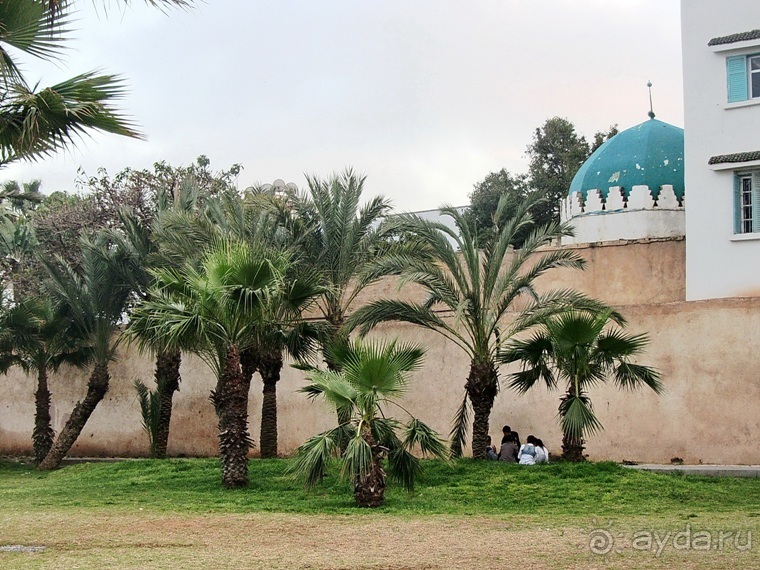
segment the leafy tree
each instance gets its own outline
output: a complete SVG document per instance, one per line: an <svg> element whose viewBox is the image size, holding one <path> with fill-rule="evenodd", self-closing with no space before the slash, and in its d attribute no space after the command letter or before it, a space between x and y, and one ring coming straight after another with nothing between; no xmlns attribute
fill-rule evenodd
<svg viewBox="0 0 760 570"><path fill-rule="evenodd" d="M613 125L611 125L607 131L599 131L595 133L593 141L591 145L589 155L594 153L600 146L613 137L619 132L617 123Z"/></svg>
<svg viewBox="0 0 760 570"><path fill-rule="evenodd" d="M198 267L188 262L181 269L165 268L151 270L155 278L151 294L133 312L129 332L140 345L146 337L167 349L177 349L197 353L217 375L217 385L211 396L219 421L219 435L223 485L229 488L246 486L248 482L248 451L251 445L247 423L247 393L244 385L240 354L255 342L255 325L261 318L263 305L279 288L289 261L284 255L261 248L255 249L246 244L222 242L208 252Z"/></svg>
<svg viewBox="0 0 760 570"><path fill-rule="evenodd" d="M529 158L529 174L530 186L539 191L547 200L536 207L533 213L536 223L540 225L559 220L559 206L561 201L567 194L574 176L589 155L589 146L585 138L577 133L573 124L566 119L555 117L549 119L540 127L535 130L533 140L526 150Z"/></svg>
<svg viewBox="0 0 760 570"><path fill-rule="evenodd" d="M470 360L470 371L465 384L465 396L456 416L451 434L453 455L461 455L468 428L470 404L474 413L472 428L472 449L474 458L485 458L490 413L499 388L496 359L500 346L514 335L529 329L548 314L552 314L570 305L600 307L599 303L570 290L561 290L538 294L534 284L540 276L557 267L583 268L584 261L575 250L555 249L542 253L537 250L556 238L570 233L570 226L556 222L535 228L519 250L511 250L510 245L524 228L532 223L530 212L534 203L528 201L521 203L513 217L504 216L504 211L509 205L509 197L504 195L500 200L494 220L503 220L503 225L494 226L492 235L481 249L464 216L454 208L444 207L442 213L452 218L458 230L413 216L402 217L410 233L416 236L418 247L430 247L432 260L392 258L382 263L384 272L399 272L402 283L414 282L426 292L426 299L421 303L387 300L378 300L358 309L351 319L351 324L361 324L362 335L378 323L386 321L404 321L438 332L467 353ZM515 311L517 316L509 323L505 322L506 314ZM443 317L441 311L449 311L452 318Z"/></svg>
<svg viewBox="0 0 760 570"><path fill-rule="evenodd" d="M408 382L407 374L420 366L423 352L417 346L394 343L372 343L348 342L340 356L334 359L339 365L340 371L311 370L308 377L312 383L301 390L313 397L322 397L340 410L345 421L336 428L311 438L299 448L292 470L305 476L307 485L314 486L323 478L331 457L339 454L341 440L349 433L348 445L342 457L343 467L341 474L353 482L356 504L361 507L377 507L383 504L386 485L385 463L392 477L411 490L421 470L420 462L412 453L413 448L443 459L448 454L435 431L413 416L405 425L390 416L392 408L408 413L396 400L405 393Z"/></svg>
<svg viewBox="0 0 760 570"><path fill-rule="evenodd" d="M37 372L37 387L35 393L35 418L33 434L34 461L38 464L45 458L53 444L54 436L50 413L51 394L48 385L48 376L50 372L55 372L63 363L81 367L87 364L91 355L89 347L82 345L82 338L77 338L66 313L59 307L55 307L49 298L29 298L3 311L0 315L0 371L5 373L13 366L19 366L26 372Z"/></svg>
<svg viewBox="0 0 760 570"><path fill-rule="evenodd" d="M94 367L87 382L87 393L84 399L76 404L69 418L46 457L39 465L39 469L46 470L57 468L76 440L92 414L109 389L110 376L108 366L114 358L119 342L115 334L132 288L120 278L123 273L122 266L135 267L141 262L124 251L110 245L104 234L99 234L92 240L82 240L82 262L79 270L75 270L60 260L57 264L46 262L50 277L48 288L56 303L69 319L77 337L84 340L83 345L92 348Z"/></svg>
<svg viewBox="0 0 760 570"><path fill-rule="evenodd" d="M611 321L611 314L607 312L568 311L548 318L530 338L522 340L511 340L500 355L501 363L519 362L523 369L510 375L510 386L523 394L541 380L552 390L562 383L567 387L559 407L559 416L563 434L563 457L573 461L582 461L585 438L603 428L594 413L587 389L593 386L612 380L620 389L632 389L645 385L660 394L662 387L659 373L652 368L632 363L631 358L641 353L649 341L645 334L631 335L616 327L605 330Z"/></svg>
<svg viewBox="0 0 760 570"><path fill-rule="evenodd" d="M501 197L505 195L508 197L508 204L504 209L503 216L512 217L522 201L529 199L530 193L525 175L512 176L505 168L497 172L491 173L475 185L469 196L470 206L466 214L467 219L480 242L484 240L486 236L491 235L494 224L494 215ZM529 233L529 228L525 227L520 233L512 245L520 247Z"/></svg>

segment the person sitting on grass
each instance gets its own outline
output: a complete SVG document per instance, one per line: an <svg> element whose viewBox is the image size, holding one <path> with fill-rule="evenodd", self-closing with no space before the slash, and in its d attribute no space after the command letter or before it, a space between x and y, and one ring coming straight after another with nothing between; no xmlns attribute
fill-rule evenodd
<svg viewBox="0 0 760 570"><path fill-rule="evenodd" d="M501 461L512 463L517 463L517 456L519 445L516 432L510 432L507 440L502 444L497 458Z"/></svg>
<svg viewBox="0 0 760 570"><path fill-rule="evenodd" d="M536 438L535 445L535 449L536 453L535 458L535 463L539 464L543 463L548 464L549 460L549 454L543 442L540 438Z"/></svg>
<svg viewBox="0 0 760 570"><path fill-rule="evenodd" d="M509 441L512 433L511 427L509 425L505 425L502 429L503 435L501 442L501 444L503 444Z"/></svg>
<svg viewBox="0 0 760 570"><path fill-rule="evenodd" d="M522 465L535 465L536 450L535 445L536 439L533 435L529 435L525 444L521 446L518 452L518 463Z"/></svg>
<svg viewBox="0 0 760 570"><path fill-rule="evenodd" d="M495 447L492 443L492 439L490 435L487 435L487 441L486 454L488 460L497 460L498 458Z"/></svg>

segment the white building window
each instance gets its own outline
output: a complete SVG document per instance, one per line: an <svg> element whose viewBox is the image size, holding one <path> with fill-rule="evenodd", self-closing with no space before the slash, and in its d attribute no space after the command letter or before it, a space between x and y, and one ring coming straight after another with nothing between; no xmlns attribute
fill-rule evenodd
<svg viewBox="0 0 760 570"><path fill-rule="evenodd" d="M745 172L736 173L734 181L734 233L739 234L760 233L760 171Z"/></svg>
<svg viewBox="0 0 760 570"><path fill-rule="evenodd" d="M729 103L744 101L748 99L760 98L760 54L734 56L726 58L727 72L727 99Z"/></svg>

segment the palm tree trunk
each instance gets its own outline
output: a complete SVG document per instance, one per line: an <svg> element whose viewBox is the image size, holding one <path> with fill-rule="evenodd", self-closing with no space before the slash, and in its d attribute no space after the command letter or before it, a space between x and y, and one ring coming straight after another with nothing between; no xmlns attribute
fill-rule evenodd
<svg viewBox="0 0 760 570"><path fill-rule="evenodd" d="M48 386L48 382L47 369L42 365L38 371L38 376L37 389L35 393L35 424L32 435L35 461L38 465L44 460L53 444L55 432L52 428L50 410L51 395Z"/></svg>
<svg viewBox="0 0 760 570"><path fill-rule="evenodd" d="M213 398L219 419L219 436L220 456L222 467L222 483L227 488L245 487L248 483L248 452L251 446L251 442L247 427L247 393L244 389L244 383L239 354L236 347L232 346L227 351L223 371L218 381Z"/></svg>
<svg viewBox="0 0 760 570"><path fill-rule="evenodd" d="M472 453L474 459L486 459L487 438L489 433L489 423L490 415L498 388L498 374L493 361L483 362L477 362L472 360L470 371L465 387L473 409Z"/></svg>
<svg viewBox="0 0 760 570"><path fill-rule="evenodd" d="M376 444L369 428L365 427L361 437L370 445L372 452L372 462L371 467L368 473L357 477L354 488L355 499L357 506L362 507L375 508L384 505L384 494L386 486L386 476L382 464L382 460L385 453L385 449Z"/></svg>
<svg viewBox="0 0 760 570"><path fill-rule="evenodd" d="M585 448L584 446L585 440L572 437L568 434L563 434L562 451L563 449L562 458L565 460L573 462L582 462L586 460L583 452Z"/></svg>
<svg viewBox="0 0 760 570"><path fill-rule="evenodd" d="M259 369L263 380L263 393L261 423L260 448L262 458L268 458L277 457L278 446L277 419L277 401L276 386L280 378L283 361L281 352L273 352L262 358Z"/></svg>
<svg viewBox="0 0 760 570"><path fill-rule="evenodd" d="M330 357L328 348L336 343L339 337L341 327L344 321L341 314L327 314L326 319L333 328L328 338L327 344L323 348L323 357L328 369L333 372L340 372L340 365ZM349 422L351 416L350 412L338 410L336 412L338 426L344 425ZM341 438L339 444L341 457L345 453L348 443L348 438Z"/></svg>
<svg viewBox="0 0 760 570"><path fill-rule="evenodd" d="M249 393L251 381L254 374L259 367L259 354L257 349L253 348L249 348L241 351L240 356L241 367L243 376L243 386L247 398Z"/></svg>
<svg viewBox="0 0 760 570"><path fill-rule="evenodd" d="M179 390L180 378L181 352L178 350L169 350L158 353L156 360L155 380L157 385L157 390L160 401L158 418L154 444L154 458L166 458L173 404L173 394Z"/></svg>
<svg viewBox="0 0 760 570"><path fill-rule="evenodd" d="M51 470L57 468L77 439L98 404L104 397L109 387L110 378L107 363L100 363L95 366L90 376L87 387L87 393L84 399L76 404L68 420L47 455L37 468L40 470Z"/></svg>

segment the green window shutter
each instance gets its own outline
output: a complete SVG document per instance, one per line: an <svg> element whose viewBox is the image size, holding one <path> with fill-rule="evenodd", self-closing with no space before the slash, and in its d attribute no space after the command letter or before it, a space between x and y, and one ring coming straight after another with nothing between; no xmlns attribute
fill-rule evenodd
<svg viewBox="0 0 760 570"><path fill-rule="evenodd" d="M735 56L726 58L727 70L727 76L728 98L728 103L743 101L748 98L747 69L746 56Z"/></svg>
<svg viewBox="0 0 760 570"><path fill-rule="evenodd" d="M752 204L753 208L752 213L753 220L752 221L752 229L753 233L760 233L760 172L756 172L752 174Z"/></svg>
<svg viewBox="0 0 760 570"><path fill-rule="evenodd" d="M742 233L741 220L742 207L741 196L741 177L737 175L734 175L734 234L738 234Z"/></svg>

